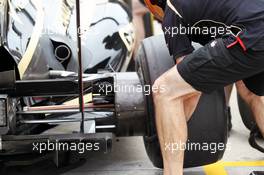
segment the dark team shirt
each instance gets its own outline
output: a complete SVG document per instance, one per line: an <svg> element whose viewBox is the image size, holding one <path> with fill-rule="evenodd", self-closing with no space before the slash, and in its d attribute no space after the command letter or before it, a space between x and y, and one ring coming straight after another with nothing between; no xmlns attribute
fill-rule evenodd
<svg viewBox="0 0 264 175"><path fill-rule="evenodd" d="M264 0L170 0L167 4L163 21L163 28L165 35L165 37L170 53L177 58L190 53L194 50L191 43L192 41L197 42L203 45L216 38L222 37L227 47L231 47L234 45L239 44L244 50L251 49L256 51L260 50L264 51Z"/></svg>

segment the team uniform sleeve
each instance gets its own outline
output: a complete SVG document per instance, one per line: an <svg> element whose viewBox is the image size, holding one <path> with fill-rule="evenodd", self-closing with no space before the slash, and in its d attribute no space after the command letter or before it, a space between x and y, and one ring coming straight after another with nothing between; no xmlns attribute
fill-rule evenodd
<svg viewBox="0 0 264 175"><path fill-rule="evenodd" d="M163 22L162 27L164 32L165 38L170 54L176 59L189 54L193 52L194 50L193 46L192 45L192 41L189 39L188 35L181 32L180 31L181 28L185 26L184 25L182 18L179 16L174 14L174 13L167 9L166 12Z"/></svg>

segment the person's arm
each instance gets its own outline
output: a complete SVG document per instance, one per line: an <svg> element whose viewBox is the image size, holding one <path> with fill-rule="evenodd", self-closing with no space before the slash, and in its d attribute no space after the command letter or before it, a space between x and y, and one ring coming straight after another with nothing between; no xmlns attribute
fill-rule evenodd
<svg viewBox="0 0 264 175"><path fill-rule="evenodd" d="M193 52L194 50L193 45L192 47L192 42L190 40L187 35L177 34L172 36L171 34L165 34L165 37L168 48L170 53L176 60L181 58Z"/></svg>
<svg viewBox="0 0 264 175"><path fill-rule="evenodd" d="M166 11L162 26L164 33L166 42L170 53L176 60L180 58L193 52L194 50L193 45L192 47L192 42L188 36L187 33L183 33L183 31L187 31L188 30L183 30L185 27L183 20L180 16L175 14L173 11L168 8L167 7Z"/></svg>

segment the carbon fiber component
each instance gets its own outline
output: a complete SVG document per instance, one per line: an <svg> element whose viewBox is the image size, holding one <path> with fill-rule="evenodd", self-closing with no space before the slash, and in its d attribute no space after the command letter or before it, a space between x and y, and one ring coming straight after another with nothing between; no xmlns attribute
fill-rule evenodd
<svg viewBox="0 0 264 175"><path fill-rule="evenodd" d="M141 136L145 134L145 125L146 127L145 118L146 115L144 106L144 87L141 83L136 72L133 73L122 73L116 74L115 87L115 96L117 128L116 132L117 136Z"/></svg>

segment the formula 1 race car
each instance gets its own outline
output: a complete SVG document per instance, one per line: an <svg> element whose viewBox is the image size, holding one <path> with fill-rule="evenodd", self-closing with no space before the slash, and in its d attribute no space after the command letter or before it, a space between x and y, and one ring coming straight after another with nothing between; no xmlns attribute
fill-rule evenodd
<svg viewBox="0 0 264 175"><path fill-rule="evenodd" d="M90 1L84 1L75 7L75 0L62 0L58 1L48 0L0 0L0 39L1 43L0 52L1 57L0 74L0 161L30 161L40 157L52 156L58 166L65 164L72 159L73 152L71 148L82 143L88 144L85 151L92 152L102 151L107 153L111 148L113 137L143 136L146 150L150 159L156 167L162 168L162 161L158 139L156 134L154 108L152 97L152 85L155 79L174 65L174 60L169 54L163 36L151 37L143 41L136 57L135 72L127 72L131 61L135 36L129 7L122 1L110 1L106 0ZM185 158L185 167L194 167L213 163L221 159L226 148L227 136L227 108L225 102L224 90L221 89L210 94L204 94L201 99L188 127L189 138ZM175 144L168 147L173 151Z"/></svg>

